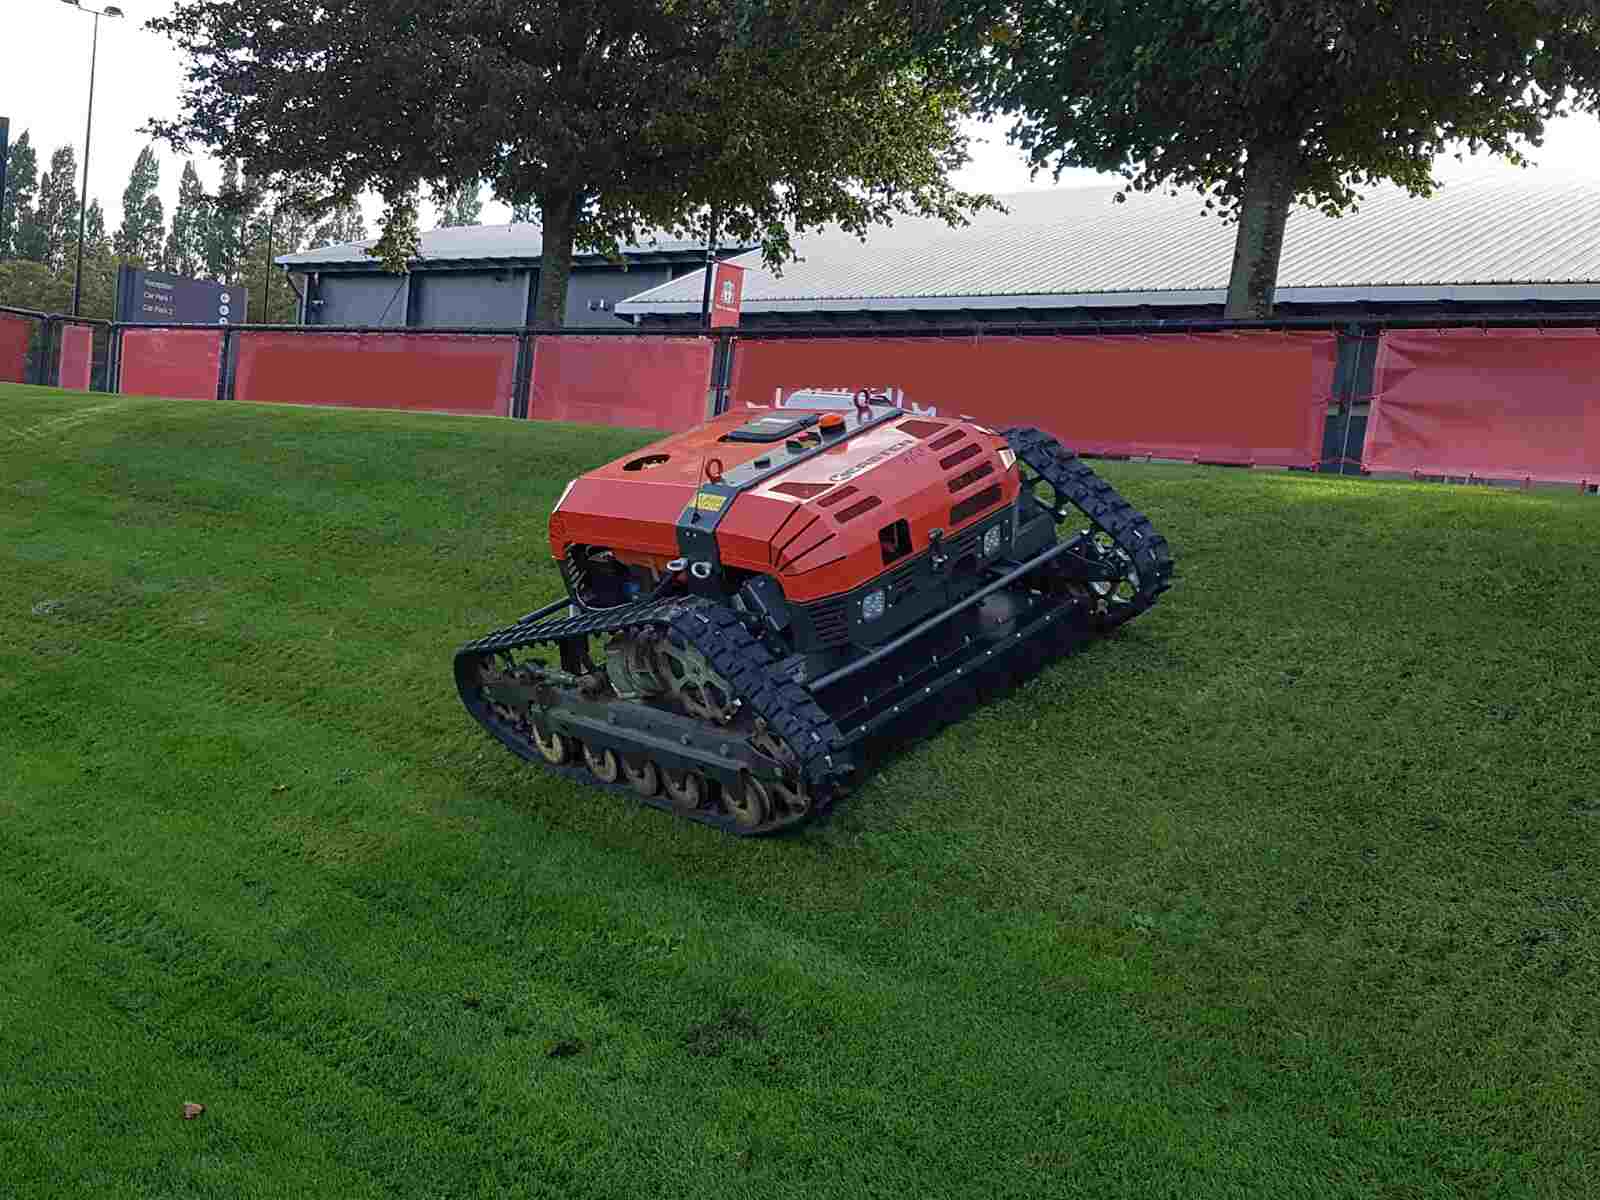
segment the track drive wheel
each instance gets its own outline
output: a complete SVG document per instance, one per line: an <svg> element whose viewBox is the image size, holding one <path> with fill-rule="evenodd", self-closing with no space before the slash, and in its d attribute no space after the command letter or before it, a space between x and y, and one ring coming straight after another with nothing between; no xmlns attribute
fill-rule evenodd
<svg viewBox="0 0 1600 1200"><path fill-rule="evenodd" d="M606 748L597 750L586 744L583 748L584 760L591 773L602 782L613 783L618 779L620 772L619 758L612 749Z"/></svg>
<svg viewBox="0 0 1600 1200"><path fill-rule="evenodd" d="M661 772L655 763L647 759L640 759L637 767L626 758L622 760L623 777L631 788L642 797L653 797L661 789Z"/></svg>
<svg viewBox="0 0 1600 1200"><path fill-rule="evenodd" d="M562 765L568 762L573 754L573 745L571 739L555 731L544 733L535 728L532 733L533 740L544 759L552 765Z"/></svg>
<svg viewBox="0 0 1600 1200"><path fill-rule="evenodd" d="M674 771L670 769L664 772L663 787L675 807L686 812L692 812L700 807L707 794L707 784L703 775L696 771Z"/></svg>
<svg viewBox="0 0 1600 1200"><path fill-rule="evenodd" d="M804 780L796 768L796 758L786 742L763 724L759 723L757 733L751 740L751 744L779 764L783 770L782 778L773 786L772 795L794 817L804 816L812 809L812 799ZM771 813L770 801L767 809Z"/></svg>
<svg viewBox="0 0 1600 1200"><path fill-rule="evenodd" d="M765 785L755 777L745 773L739 789L724 789L724 802L730 815L738 827L745 830L755 829L769 822L772 810L771 797Z"/></svg>

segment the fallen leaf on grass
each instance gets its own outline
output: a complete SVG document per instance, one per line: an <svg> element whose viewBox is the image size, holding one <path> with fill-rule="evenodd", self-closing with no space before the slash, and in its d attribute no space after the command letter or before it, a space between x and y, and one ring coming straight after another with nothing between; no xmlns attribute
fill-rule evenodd
<svg viewBox="0 0 1600 1200"><path fill-rule="evenodd" d="M182 1105L182 1117L186 1120L192 1120L198 1117L206 1110L204 1104L189 1102Z"/></svg>

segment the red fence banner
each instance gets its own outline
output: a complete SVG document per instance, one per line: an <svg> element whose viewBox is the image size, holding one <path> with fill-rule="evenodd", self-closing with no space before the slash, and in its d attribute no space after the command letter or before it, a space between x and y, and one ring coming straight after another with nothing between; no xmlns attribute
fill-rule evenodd
<svg viewBox="0 0 1600 1200"><path fill-rule="evenodd" d="M1145 456L1252 465L1311 466L1319 461L1336 357L1336 337L1331 333L1246 331L1202 334L984 336L969 338L846 338L739 340L731 390L737 406L849 407L854 390L865 387L885 393L900 407L940 415L965 415L991 426L1030 424L1056 434L1067 446L1091 454Z"/></svg>
<svg viewBox="0 0 1600 1200"><path fill-rule="evenodd" d="M1578 483L1600 481L1600 333L1592 329L1530 329L1389 330L1382 334L1376 365L1375 392L1361 465L1371 471Z"/></svg>
<svg viewBox="0 0 1600 1200"><path fill-rule="evenodd" d="M620 338L541 335L535 343L529 418L678 431L698 425L707 419L712 345L707 339L688 337L634 337Z"/></svg>
<svg viewBox="0 0 1600 1200"><path fill-rule="evenodd" d="M15 314L0 313L0 382L26 383L28 351L33 332L37 324L33 319Z"/></svg>
<svg viewBox="0 0 1600 1200"><path fill-rule="evenodd" d="M122 332L118 386L120 393L186 399L215 399L218 391L218 378L221 356L221 333L203 329L128 328Z"/></svg>
<svg viewBox="0 0 1600 1200"><path fill-rule="evenodd" d="M235 400L509 416L514 387L517 341L515 336L430 334L424 331L349 334L240 331L234 336L238 347L234 389Z"/></svg>
<svg viewBox="0 0 1600 1200"><path fill-rule="evenodd" d="M61 327L58 380L59 387L86 391L90 388L93 356L93 328L84 325L66 324Z"/></svg>

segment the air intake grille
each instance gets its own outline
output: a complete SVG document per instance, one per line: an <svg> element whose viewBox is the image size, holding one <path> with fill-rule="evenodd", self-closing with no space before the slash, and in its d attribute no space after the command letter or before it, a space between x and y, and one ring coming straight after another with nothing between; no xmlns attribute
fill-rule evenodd
<svg viewBox="0 0 1600 1200"><path fill-rule="evenodd" d="M831 494L817 501L818 506L826 508L836 504L849 497L857 494L858 489L852 485L846 485Z"/></svg>
<svg viewBox="0 0 1600 1200"><path fill-rule="evenodd" d="M985 462L950 480L948 485L950 492L955 493L988 475L992 474L994 468L992 462Z"/></svg>
<svg viewBox="0 0 1600 1200"><path fill-rule="evenodd" d="M981 453L981 449L976 443L970 443L964 447L947 455L940 460L941 469L949 469Z"/></svg>
<svg viewBox="0 0 1600 1200"><path fill-rule="evenodd" d="M952 525L958 524L963 521L999 501L1002 495L1000 485L994 484L957 503L951 508L949 520Z"/></svg>
<svg viewBox="0 0 1600 1200"><path fill-rule="evenodd" d="M924 420L913 419L902 422L895 427L897 432L901 432L917 438L925 438L947 427L942 423Z"/></svg>
<svg viewBox="0 0 1600 1200"><path fill-rule="evenodd" d="M810 498L828 490L831 484L790 482L777 485L772 490L797 497L803 500Z"/></svg>
<svg viewBox="0 0 1600 1200"><path fill-rule="evenodd" d="M931 449L942 449L959 441L965 436L965 431L961 429L955 429L928 443Z"/></svg>
<svg viewBox="0 0 1600 1200"><path fill-rule="evenodd" d="M867 496L861 500L834 514L836 520L842 523L864 514L879 506L882 502L878 496Z"/></svg>
<svg viewBox="0 0 1600 1200"><path fill-rule="evenodd" d="M807 607L816 639L821 646L826 647L842 644L849 640L849 624L846 610L847 598L842 596L821 601Z"/></svg>

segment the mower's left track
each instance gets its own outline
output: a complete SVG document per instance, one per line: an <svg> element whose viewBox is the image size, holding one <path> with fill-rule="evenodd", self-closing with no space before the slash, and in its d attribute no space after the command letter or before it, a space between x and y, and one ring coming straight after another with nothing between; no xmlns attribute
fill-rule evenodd
<svg viewBox="0 0 1600 1200"><path fill-rule="evenodd" d="M639 603L511 626L462 646L455 658L456 685L467 710L494 736L519 756L591 785L597 784L686 818L744 836L770 833L803 821L828 808L853 765L830 718L803 686L774 672L774 658L727 606L693 597ZM615 696L594 687L587 640L598 635L667 648L676 659L698 658L709 678L727 686L716 717ZM560 655L560 670L529 656L540 649Z"/></svg>

